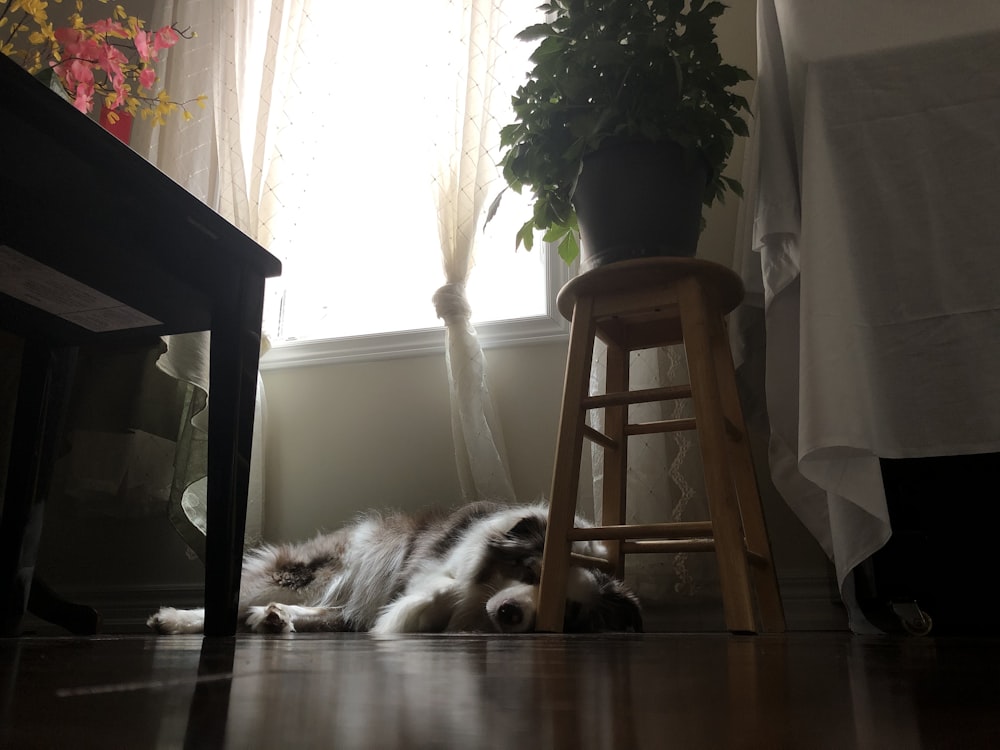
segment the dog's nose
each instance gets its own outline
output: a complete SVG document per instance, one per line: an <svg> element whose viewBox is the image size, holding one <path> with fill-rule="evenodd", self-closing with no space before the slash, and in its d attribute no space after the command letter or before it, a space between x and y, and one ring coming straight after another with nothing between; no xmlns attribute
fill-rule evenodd
<svg viewBox="0 0 1000 750"><path fill-rule="evenodd" d="M521 608L516 602L510 601L506 601L502 603L497 611L497 617L501 625L507 627L512 627L521 624L524 618L523 612Z"/></svg>

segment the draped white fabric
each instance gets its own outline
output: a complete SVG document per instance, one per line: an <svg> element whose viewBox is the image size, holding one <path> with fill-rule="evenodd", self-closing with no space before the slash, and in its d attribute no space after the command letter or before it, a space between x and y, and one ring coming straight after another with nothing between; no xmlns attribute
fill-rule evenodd
<svg viewBox="0 0 1000 750"><path fill-rule="evenodd" d="M406 264L442 265L445 285L433 296L435 311L447 329L447 361L458 472L464 497L514 499L501 434L488 386L485 359L471 321L464 286L474 262L474 244L484 205L499 191L499 129L510 117L511 71L522 71L527 50L519 49L513 35L538 16L531 6L509 0L443 0L389 3L376 35L370 34L371 10L317 0L239 0L224 4L181 0L160 3L158 21L196 29L198 37L177 47L166 69L166 87L176 99L208 94L210 113L150 133L138 127L137 139L147 136L150 160L279 257L284 265L283 277L268 282L264 319L264 334L277 334L285 287L303 276L327 273L373 289L359 315L375 316L388 301L378 295L379 278L353 264L358 255L379 251L379 224L405 225L414 239ZM204 339L171 340L163 368L208 389ZM338 227L344 219L330 216L330 207L361 194L372 214L350 216L363 229L364 247ZM388 261L377 273L412 275L412 268ZM441 251L432 252L435 222ZM425 256L424 237L432 238Z"/></svg>
<svg viewBox="0 0 1000 750"><path fill-rule="evenodd" d="M996 452L999 359L995 357L1000 301L996 291L997 227L997 182L981 165L995 162L1000 5L990 0L955 0L946 13L932 0L827 3L820 0L759 0L758 11L757 129L747 151L757 161L743 183L753 191L746 202L756 208L738 267L763 308L766 331L766 400L771 429L770 469L776 487L831 559L856 633L872 629L852 600L852 570L884 545L892 533L879 459ZM760 357L760 347L743 344L741 354Z"/></svg>

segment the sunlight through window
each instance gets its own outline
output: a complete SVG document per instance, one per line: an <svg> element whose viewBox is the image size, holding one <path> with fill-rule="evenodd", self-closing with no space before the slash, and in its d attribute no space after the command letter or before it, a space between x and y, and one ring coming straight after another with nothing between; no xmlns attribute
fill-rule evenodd
<svg viewBox="0 0 1000 750"><path fill-rule="evenodd" d="M283 260L284 271L266 315L279 343L441 327L430 298L444 282L433 183L439 119L454 116L439 106L453 97L457 70L466 60L454 58L452 4L428 2L390 2L392 13L379 13L377 48L369 35L354 32L371 24L369 7L315 2L294 60L285 61L294 71L296 94L285 106L286 127L278 127L274 139L281 158L273 167L269 248ZM480 217L475 266L466 285L475 323L546 315L548 289L544 249L514 251L515 232L528 215L525 198L508 191L497 215L484 234ZM505 77L504 104L523 79L531 46L513 40L514 33L539 19L532 3L509 2L505 52L494 64L495 76ZM513 119L506 109L499 126Z"/></svg>

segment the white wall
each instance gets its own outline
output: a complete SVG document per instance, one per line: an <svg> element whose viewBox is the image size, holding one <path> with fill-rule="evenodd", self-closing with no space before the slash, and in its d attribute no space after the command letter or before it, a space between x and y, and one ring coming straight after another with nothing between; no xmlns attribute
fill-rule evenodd
<svg viewBox="0 0 1000 750"><path fill-rule="evenodd" d="M461 500L454 458L447 379L443 355L429 355L371 362L312 366L268 371L263 374L268 402L267 443L267 500L265 534L269 539L295 539L338 524L360 509L385 506L414 508L429 504L452 504ZM494 349L487 353L494 396L507 445L517 495L527 500L548 493L566 343Z"/></svg>

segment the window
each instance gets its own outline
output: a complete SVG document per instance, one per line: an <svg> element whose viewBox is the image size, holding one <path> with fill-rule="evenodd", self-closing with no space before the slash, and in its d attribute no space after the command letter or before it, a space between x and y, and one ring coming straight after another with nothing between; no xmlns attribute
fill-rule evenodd
<svg viewBox="0 0 1000 750"><path fill-rule="evenodd" d="M280 158L272 167L273 192L261 204L269 216L269 248L284 261L283 275L270 287L264 325L276 347L261 364L267 366L414 349L443 341L443 324L437 317L430 297L444 282L432 176L440 129L438 103L453 97L457 67L466 61L456 58L450 36L455 26L453 3L392 0L390 12L379 12L377 50L372 48L372 35L351 30L371 28L370 7L313 2L293 60L283 61L294 69L295 90L282 107L286 123L273 135ZM484 231L479 218L475 265L466 284L474 321L488 343L499 335L536 337L561 334L552 300L566 273L557 254L538 247L530 252L514 249L514 233L527 216L527 199L508 190L494 219ZM531 45L512 40L516 32L539 19L532 3L506 2L503 51L493 63L493 76L503 80L502 99L507 104L527 69ZM497 129L513 117L507 109L493 120Z"/></svg>

